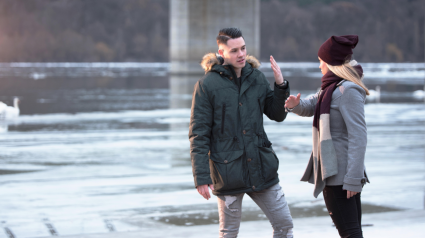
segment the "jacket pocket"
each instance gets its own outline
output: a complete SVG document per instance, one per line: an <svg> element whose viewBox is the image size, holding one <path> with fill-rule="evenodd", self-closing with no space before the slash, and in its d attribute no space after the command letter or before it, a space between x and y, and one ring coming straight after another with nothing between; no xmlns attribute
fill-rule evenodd
<svg viewBox="0 0 425 238"><path fill-rule="evenodd" d="M271 147L270 148L264 147L258 147L259 151L259 156L261 163L261 170L264 181L267 182L276 178L278 174L277 173L279 165L279 161L275 153Z"/></svg>
<svg viewBox="0 0 425 238"><path fill-rule="evenodd" d="M222 108L222 112L221 127L221 134L225 133L224 132L225 120L226 107L226 104L223 104Z"/></svg>
<svg viewBox="0 0 425 238"><path fill-rule="evenodd" d="M239 151L234 151L215 153L210 154L210 164L211 178L213 182L215 191L218 192L222 192L228 190L243 188L247 187L245 183L245 174L247 173L247 169L242 158L243 156L243 150L237 150Z"/></svg>
<svg viewBox="0 0 425 238"><path fill-rule="evenodd" d="M268 139L265 133L265 132L261 133L256 133L256 137L254 139L254 143L259 147L265 147L270 148L272 144Z"/></svg>

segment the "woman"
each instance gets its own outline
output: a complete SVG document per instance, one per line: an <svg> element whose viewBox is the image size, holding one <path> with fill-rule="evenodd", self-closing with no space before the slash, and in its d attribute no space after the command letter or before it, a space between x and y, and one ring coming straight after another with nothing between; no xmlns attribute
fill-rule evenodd
<svg viewBox="0 0 425 238"><path fill-rule="evenodd" d="M354 35L333 36L324 42L318 52L321 70L323 75L321 89L318 93L308 99L300 100L300 93L296 97L292 95L286 100L285 109L301 116L313 116L313 151L306 170L301 180L315 184L314 194L316 198L322 191L328 211L341 237L362 237L361 222L361 208L360 193L364 184L369 182L365 171L364 160L367 141L367 133L364 112L365 95L369 95L368 90L362 82L363 74L362 68L355 60L351 60L352 50L358 44L358 36Z"/></svg>

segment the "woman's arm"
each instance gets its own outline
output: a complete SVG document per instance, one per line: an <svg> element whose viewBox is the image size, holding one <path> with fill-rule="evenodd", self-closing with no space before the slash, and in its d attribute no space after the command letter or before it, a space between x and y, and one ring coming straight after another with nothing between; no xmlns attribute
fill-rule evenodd
<svg viewBox="0 0 425 238"><path fill-rule="evenodd" d="M319 96L319 92L315 94L309 97L310 98L300 99L300 95L301 96L299 93L296 97L292 95L288 98L285 104L285 108L293 109L290 111L300 116L306 117L310 117L314 115L315 109L316 104Z"/></svg>
<svg viewBox="0 0 425 238"><path fill-rule="evenodd" d="M362 192L362 186L365 182L364 167L364 163L367 141L367 131L364 112L365 91L360 87L355 85L346 87L341 98L339 108L347 128L348 134L348 153L347 157L348 161L347 168L347 172L344 179L343 189L348 191L357 192Z"/></svg>

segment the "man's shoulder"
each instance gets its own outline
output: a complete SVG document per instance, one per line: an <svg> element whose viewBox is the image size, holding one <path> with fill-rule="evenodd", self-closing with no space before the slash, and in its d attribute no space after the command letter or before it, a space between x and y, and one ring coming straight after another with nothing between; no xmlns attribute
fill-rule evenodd
<svg viewBox="0 0 425 238"><path fill-rule="evenodd" d="M266 79L266 78L263 72L257 68L253 68L253 73L255 73L257 78L261 78Z"/></svg>
<svg viewBox="0 0 425 238"><path fill-rule="evenodd" d="M207 73L198 80L199 85L206 88L213 89L216 85L221 77L217 72L212 71L208 71Z"/></svg>
<svg viewBox="0 0 425 238"><path fill-rule="evenodd" d="M252 71L251 77L255 77L255 79L257 82L257 84L266 84L268 85L269 83L266 77L262 71L261 71L257 68L253 68L253 73Z"/></svg>

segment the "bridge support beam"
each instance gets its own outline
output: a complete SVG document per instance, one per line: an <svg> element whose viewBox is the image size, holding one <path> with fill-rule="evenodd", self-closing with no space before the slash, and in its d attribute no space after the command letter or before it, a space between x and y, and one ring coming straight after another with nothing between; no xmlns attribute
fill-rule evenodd
<svg viewBox="0 0 425 238"><path fill-rule="evenodd" d="M249 54L259 57L260 51L260 0L170 0L170 52L171 74L175 75L188 74L202 74L202 70L199 63L204 54L217 51L216 39L219 29L227 27L237 27L242 30Z"/></svg>

